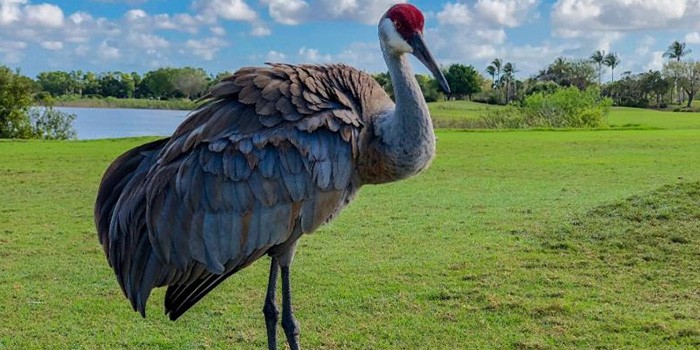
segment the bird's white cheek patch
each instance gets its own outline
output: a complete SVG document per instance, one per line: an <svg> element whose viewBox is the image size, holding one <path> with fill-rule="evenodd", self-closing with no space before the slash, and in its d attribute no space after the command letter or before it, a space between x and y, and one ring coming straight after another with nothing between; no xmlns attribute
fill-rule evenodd
<svg viewBox="0 0 700 350"><path fill-rule="evenodd" d="M385 43L387 48L396 53L402 54L405 53L412 53L413 49L403 38L396 30L393 23L390 19L386 18L380 24L380 30L382 38Z"/></svg>

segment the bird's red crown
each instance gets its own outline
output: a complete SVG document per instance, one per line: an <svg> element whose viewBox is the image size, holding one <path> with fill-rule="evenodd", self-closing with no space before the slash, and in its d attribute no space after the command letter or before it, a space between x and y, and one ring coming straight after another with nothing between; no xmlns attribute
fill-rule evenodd
<svg viewBox="0 0 700 350"><path fill-rule="evenodd" d="M387 11L386 17L392 20L397 31L406 39L407 39L417 33L422 33L424 26L424 17L420 10L411 4L396 4Z"/></svg>

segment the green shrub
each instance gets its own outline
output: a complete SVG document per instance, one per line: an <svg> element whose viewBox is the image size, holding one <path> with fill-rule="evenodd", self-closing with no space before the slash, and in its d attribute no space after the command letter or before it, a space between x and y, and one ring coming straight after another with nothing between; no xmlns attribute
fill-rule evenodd
<svg viewBox="0 0 700 350"><path fill-rule="evenodd" d="M75 139L77 135L72 123L76 118L76 114L70 114L54 109L49 104L47 107L39 108L31 108L29 111L29 117L31 125L33 138L55 140Z"/></svg>
<svg viewBox="0 0 700 350"><path fill-rule="evenodd" d="M552 81L538 81L528 87L525 93L526 96L532 95L538 93L552 94L559 90L560 86L556 83Z"/></svg>
<svg viewBox="0 0 700 350"><path fill-rule="evenodd" d="M39 93L32 98L32 80L4 66L0 66L0 138L27 139L31 138L50 139L67 139L77 137L72 125L75 115L67 114L52 108L53 100L50 94L44 93ZM42 108L30 108L33 100L46 106Z"/></svg>
<svg viewBox="0 0 700 350"><path fill-rule="evenodd" d="M499 90L493 89L491 90L483 91L474 95L472 101L489 104L494 105L505 105L505 94Z"/></svg>
<svg viewBox="0 0 700 350"><path fill-rule="evenodd" d="M500 109L490 109L486 111L477 119L472 120L473 129L513 129L526 128L524 117L520 109L514 106L510 106Z"/></svg>
<svg viewBox="0 0 700 350"><path fill-rule="evenodd" d="M522 105L522 111L526 118L536 123L544 123L538 126L561 128L593 128L603 126L607 115L612 105L612 100L608 98L602 98L598 88L590 87L583 92L573 86L568 88L560 89L553 93L536 93L525 98Z"/></svg>
<svg viewBox="0 0 700 350"><path fill-rule="evenodd" d="M31 138L31 128L27 116L27 112L32 102L32 80L4 66L0 66L0 138Z"/></svg>
<svg viewBox="0 0 700 350"><path fill-rule="evenodd" d="M538 92L526 97L520 106L509 106L509 108L488 110L477 119L470 122L472 128L483 129L516 129L539 128L597 128L605 126L605 120L612 104L612 99L601 97L599 89L591 87L582 92L577 87L561 88L554 92Z"/></svg>

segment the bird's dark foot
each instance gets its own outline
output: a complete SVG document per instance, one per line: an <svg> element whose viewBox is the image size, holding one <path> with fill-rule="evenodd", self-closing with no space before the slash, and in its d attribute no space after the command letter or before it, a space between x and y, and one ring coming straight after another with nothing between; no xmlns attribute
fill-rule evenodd
<svg viewBox="0 0 700 350"><path fill-rule="evenodd" d="M289 266L281 265L282 279L282 299L283 303L282 318L282 327L286 335L289 346L291 350L300 350L299 341L300 327L293 314L291 291L290 274L290 270Z"/></svg>
<svg viewBox="0 0 700 350"><path fill-rule="evenodd" d="M299 324L291 313L287 318L283 314L282 323L282 327L286 335L287 339L289 345L291 350L300 350L299 340L300 330Z"/></svg>

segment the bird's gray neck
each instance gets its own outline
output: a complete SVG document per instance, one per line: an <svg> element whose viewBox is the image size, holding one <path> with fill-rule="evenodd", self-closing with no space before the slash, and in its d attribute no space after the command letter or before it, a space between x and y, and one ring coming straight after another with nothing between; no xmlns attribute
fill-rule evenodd
<svg viewBox="0 0 700 350"><path fill-rule="evenodd" d="M394 91L395 101L395 108L378 121L376 127L377 134L381 139L387 153L398 168L398 176L403 178L414 175L427 167L435 154L435 138L428 108L420 88L409 63L407 55L401 55L393 54L383 47L383 52L390 74Z"/></svg>

